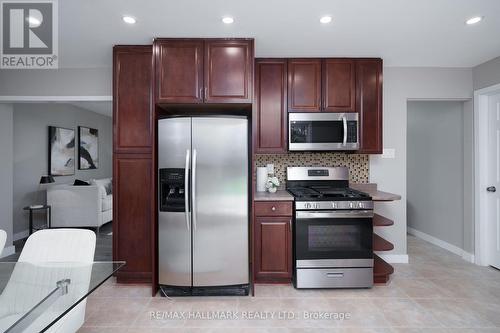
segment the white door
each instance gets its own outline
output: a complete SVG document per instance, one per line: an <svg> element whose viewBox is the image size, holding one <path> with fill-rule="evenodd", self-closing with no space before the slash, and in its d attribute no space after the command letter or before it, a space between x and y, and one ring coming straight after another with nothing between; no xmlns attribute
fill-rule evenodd
<svg viewBox="0 0 500 333"><path fill-rule="evenodd" d="M488 192L488 219L489 223L488 228L488 234L490 238L488 242L489 246L489 264L500 269L500 94L497 94L489 96L489 109L488 152L488 183L486 191Z"/></svg>

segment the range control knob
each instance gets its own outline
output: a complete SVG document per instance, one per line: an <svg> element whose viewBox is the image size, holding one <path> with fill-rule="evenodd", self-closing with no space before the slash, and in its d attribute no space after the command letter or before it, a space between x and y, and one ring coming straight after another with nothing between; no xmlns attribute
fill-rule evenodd
<svg viewBox="0 0 500 333"><path fill-rule="evenodd" d="M306 209L310 209L311 208L311 204L309 203L305 203L305 207Z"/></svg>
<svg viewBox="0 0 500 333"><path fill-rule="evenodd" d="M354 203L353 202L349 202L349 208L352 208L350 209L354 208Z"/></svg>
<svg viewBox="0 0 500 333"><path fill-rule="evenodd" d="M315 203L314 206L315 209L319 209L320 208L320 204L319 203Z"/></svg>
<svg viewBox="0 0 500 333"><path fill-rule="evenodd" d="M358 202L357 207L360 208L364 208L364 206L363 202Z"/></svg>
<svg viewBox="0 0 500 333"><path fill-rule="evenodd" d="M332 208L335 209L337 209L338 205L337 202L333 202L332 204Z"/></svg>

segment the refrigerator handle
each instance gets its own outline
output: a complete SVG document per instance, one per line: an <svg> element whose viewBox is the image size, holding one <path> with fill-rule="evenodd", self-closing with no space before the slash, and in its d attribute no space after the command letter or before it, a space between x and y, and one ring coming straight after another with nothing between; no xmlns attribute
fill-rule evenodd
<svg viewBox="0 0 500 333"><path fill-rule="evenodd" d="M189 188L190 184L189 179L189 172L190 154L190 150L188 149L186 150L185 167L185 173L184 182L185 180L184 189L184 197L185 215L187 230L189 231L190 229L189 206Z"/></svg>
<svg viewBox="0 0 500 333"><path fill-rule="evenodd" d="M193 149L192 164L192 177L191 181L192 195L191 193L192 201L192 210L191 208L192 213L193 229L196 230L196 222L197 224L196 218L197 220L196 211L197 211L196 204L196 177L197 157L197 153L196 149Z"/></svg>

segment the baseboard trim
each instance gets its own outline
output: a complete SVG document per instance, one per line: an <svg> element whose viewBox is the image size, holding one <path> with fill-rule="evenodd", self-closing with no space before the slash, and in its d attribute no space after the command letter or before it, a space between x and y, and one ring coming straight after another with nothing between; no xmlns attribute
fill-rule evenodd
<svg viewBox="0 0 500 333"><path fill-rule="evenodd" d="M378 256L382 259L388 263L402 263L406 264L409 263L409 258L407 254L399 254L401 255L395 254L385 254L377 253Z"/></svg>
<svg viewBox="0 0 500 333"><path fill-rule="evenodd" d="M15 246L12 245L12 246L5 247L1 253L0 254L0 258L3 258L9 256L13 254L15 254Z"/></svg>
<svg viewBox="0 0 500 333"><path fill-rule="evenodd" d="M475 263L475 255L467 252L465 251L463 251L462 258L466 261L470 262L471 263Z"/></svg>
<svg viewBox="0 0 500 333"><path fill-rule="evenodd" d="M26 238L29 236L29 230L26 230L19 232L13 235L13 241L15 241Z"/></svg>
<svg viewBox="0 0 500 333"><path fill-rule="evenodd" d="M432 244L444 249L457 255L461 257L465 260L469 262L474 263L474 255L454 245L442 240L410 227L407 228L409 234L419 238Z"/></svg>

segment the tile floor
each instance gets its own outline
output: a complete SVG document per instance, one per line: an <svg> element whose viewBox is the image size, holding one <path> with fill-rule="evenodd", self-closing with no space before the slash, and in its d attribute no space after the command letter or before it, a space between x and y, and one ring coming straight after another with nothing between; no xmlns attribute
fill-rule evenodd
<svg viewBox="0 0 500 333"><path fill-rule="evenodd" d="M414 237L408 237L410 264L397 264L391 282L386 286L378 286L368 290L319 290L299 291L290 286L260 285L256 286L256 297L206 297L169 299L159 297L149 298L150 288L143 286L121 286L111 281L102 286L88 299L85 323L79 333L143 332L154 333L179 332L256 332L260 333L269 332L393 332L440 332L500 332L500 271L491 268L472 265L457 256ZM218 320L170 318L158 318L163 314L183 312L195 315L212 312L236 311L237 320ZM343 319L313 319L304 317L304 311L310 314L323 312L347 316ZM244 313L264 316L274 313L275 319L241 319ZM296 319L284 320L277 317L284 313ZM156 319L150 317L152 312L159 312Z"/></svg>

